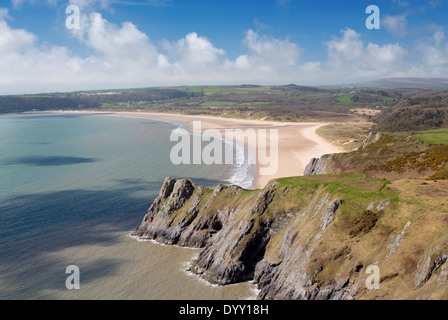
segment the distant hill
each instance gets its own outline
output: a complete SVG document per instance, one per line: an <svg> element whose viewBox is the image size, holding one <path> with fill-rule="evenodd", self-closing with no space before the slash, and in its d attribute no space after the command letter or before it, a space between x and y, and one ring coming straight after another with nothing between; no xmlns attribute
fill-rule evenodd
<svg viewBox="0 0 448 320"><path fill-rule="evenodd" d="M426 92L406 98L402 100L392 107L385 110L373 119L378 125L378 130L383 131L417 131L441 128L448 126L448 90L435 90Z"/></svg>
<svg viewBox="0 0 448 320"><path fill-rule="evenodd" d="M448 78L385 78L372 81L360 83L353 85L356 87L372 87L395 88L408 88L431 89L448 89Z"/></svg>

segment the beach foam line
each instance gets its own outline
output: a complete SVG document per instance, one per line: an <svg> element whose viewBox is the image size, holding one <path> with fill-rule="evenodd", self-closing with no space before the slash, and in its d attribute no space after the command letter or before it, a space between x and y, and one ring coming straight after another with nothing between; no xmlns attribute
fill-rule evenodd
<svg viewBox="0 0 448 320"><path fill-rule="evenodd" d="M237 185L242 188L247 189L255 189L255 178L258 172L256 164L250 164L251 160L255 159L255 152L249 148L237 142L228 140L219 136L212 136L215 138L219 139L229 146L234 148L235 152L235 162L233 175L224 181L231 185ZM177 126L177 128L172 132L179 133L183 133L183 130L188 131L190 135L195 135L208 136L201 133L201 134L190 131L188 125L185 123L164 119L152 118L150 113L145 113L146 117L142 117L120 114L94 114L100 116L118 117L136 119L148 119ZM246 158L246 149L248 155Z"/></svg>
<svg viewBox="0 0 448 320"><path fill-rule="evenodd" d="M200 275L196 274L189 270L192 262L197 259L198 255L199 254L196 254L191 257L191 259L182 263L181 264L181 271L183 272L190 277L194 278L194 280L201 284L216 288L221 287L221 285L215 284L212 283L206 280Z"/></svg>
<svg viewBox="0 0 448 320"><path fill-rule="evenodd" d="M227 285L221 285L212 283L203 278L201 275L196 274L189 270L192 262L198 258L199 254L194 254L189 261L184 261L186 262L181 263L181 270L189 276L193 278L198 282L205 285L216 288L234 285L239 285L245 282L241 282ZM251 285L250 289L251 293L252 294L248 296L243 300L256 300L256 299L258 295L261 290L257 288L257 286L253 283L253 279L248 281L244 281Z"/></svg>
<svg viewBox="0 0 448 320"><path fill-rule="evenodd" d="M237 142L228 140L224 138L218 136L217 138L222 140L227 146L235 151L235 156L234 173L231 177L227 179L227 182L232 185L237 185L242 188L247 189L251 189L255 188L254 182L257 170L256 164L251 164L251 162L255 163L255 152L251 149ZM246 150L247 152L247 158L246 155Z"/></svg>
<svg viewBox="0 0 448 320"><path fill-rule="evenodd" d="M132 235L133 230L130 233L126 234L126 237L130 238L140 243L149 242L156 245L168 247L175 247L183 249L196 250L201 250L201 248L189 247L185 246L181 246L174 244L164 244L152 239L143 239L137 236Z"/></svg>
<svg viewBox="0 0 448 320"><path fill-rule="evenodd" d="M183 127L178 127L172 132L178 134L184 134L187 132L192 136L198 136L212 138L220 140L224 143L224 147L234 150L234 156L233 173L234 174L224 181L231 185L237 185L245 189L251 189L255 188L254 182L257 170L255 162L255 152L249 148L237 142L226 139L221 136L211 136L203 133L193 132Z"/></svg>

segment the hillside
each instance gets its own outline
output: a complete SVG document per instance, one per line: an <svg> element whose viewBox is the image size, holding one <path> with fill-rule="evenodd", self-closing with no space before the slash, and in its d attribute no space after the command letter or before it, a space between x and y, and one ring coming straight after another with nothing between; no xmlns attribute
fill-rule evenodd
<svg viewBox="0 0 448 320"><path fill-rule="evenodd" d="M391 89L318 88L293 85L277 86L264 86L242 85L240 86L195 86L146 88L58 93L12 96L0 96L0 113L32 111L33 110L90 110L113 111L137 111L210 115L236 118L263 119L281 121L289 121L320 120L341 122L356 119L360 114L353 109L379 111L398 102L403 96L399 91Z"/></svg>
<svg viewBox="0 0 448 320"><path fill-rule="evenodd" d="M404 99L391 108L385 110L372 119L378 123L378 130L383 131L392 131L396 132L403 131L416 131L434 129L440 128L448 126L448 90L441 91L432 91L419 94Z"/></svg>
<svg viewBox="0 0 448 320"><path fill-rule="evenodd" d="M348 153L325 155L321 159L313 161L308 167L305 174L364 174L370 177L390 179L439 179L447 176L448 172L448 135L445 129L434 132L433 131L423 132L413 135L409 132L403 133L375 133L370 136L366 145ZM425 143L422 139L439 139L429 141L441 143L439 144L433 144Z"/></svg>
<svg viewBox="0 0 448 320"><path fill-rule="evenodd" d="M365 87L388 88L395 88L418 89L435 89L433 90L442 89L448 89L448 78L410 78L390 78L380 79L373 81L365 82L354 85L356 86Z"/></svg>

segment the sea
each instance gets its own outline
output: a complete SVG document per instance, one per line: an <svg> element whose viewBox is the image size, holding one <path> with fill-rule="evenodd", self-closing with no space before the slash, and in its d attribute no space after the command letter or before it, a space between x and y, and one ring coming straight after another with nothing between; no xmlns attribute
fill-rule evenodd
<svg viewBox="0 0 448 320"><path fill-rule="evenodd" d="M9 114L0 116L0 299L68 299L107 300L111 299L150 300L252 299L257 295L256 287L250 282L224 286L213 285L186 271L189 264L202 250L161 245L150 241L139 241L129 236L136 229L158 192L165 177L190 178L199 184L213 188L219 184L237 184L245 188L254 187L255 167L242 160L242 154L249 154L243 146L235 144L235 165L189 165L185 164L173 165L170 159L170 151L177 142L169 140L171 133L184 127L180 123L108 114ZM76 266L79 270L79 289L69 289L66 283L72 275L69 266ZM228 141L222 140L224 149L233 145Z"/></svg>

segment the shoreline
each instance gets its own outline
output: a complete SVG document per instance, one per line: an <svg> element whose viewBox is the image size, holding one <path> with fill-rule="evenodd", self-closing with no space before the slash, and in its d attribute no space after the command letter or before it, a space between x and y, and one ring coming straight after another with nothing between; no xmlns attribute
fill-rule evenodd
<svg viewBox="0 0 448 320"><path fill-rule="evenodd" d="M286 177L299 176L303 176L305 166L310 162L312 158L318 158L325 154L344 152L326 141L315 132L318 128L330 123L310 122L297 123L295 122L280 122L226 118L210 116L141 112L119 112L97 111L38 111L34 112L27 112L23 114L46 114L61 115L68 114L105 115L126 117L145 118L170 122L185 125L190 132L194 133L193 128L193 121L201 121L201 133L209 129L217 129L221 134L221 138L225 139L224 133L226 129L240 129L243 131L247 129L255 129L257 140L259 139L257 129L278 129L278 169L274 174L262 175L260 171L268 167L260 163L258 157L256 157L256 169L257 173L253 182L253 187L257 189L261 189L265 187L270 180ZM253 146L249 144L244 134L235 134L235 142L243 145L256 155L262 152L269 154L270 139L268 140L267 147ZM266 137L269 139L269 133Z"/></svg>

